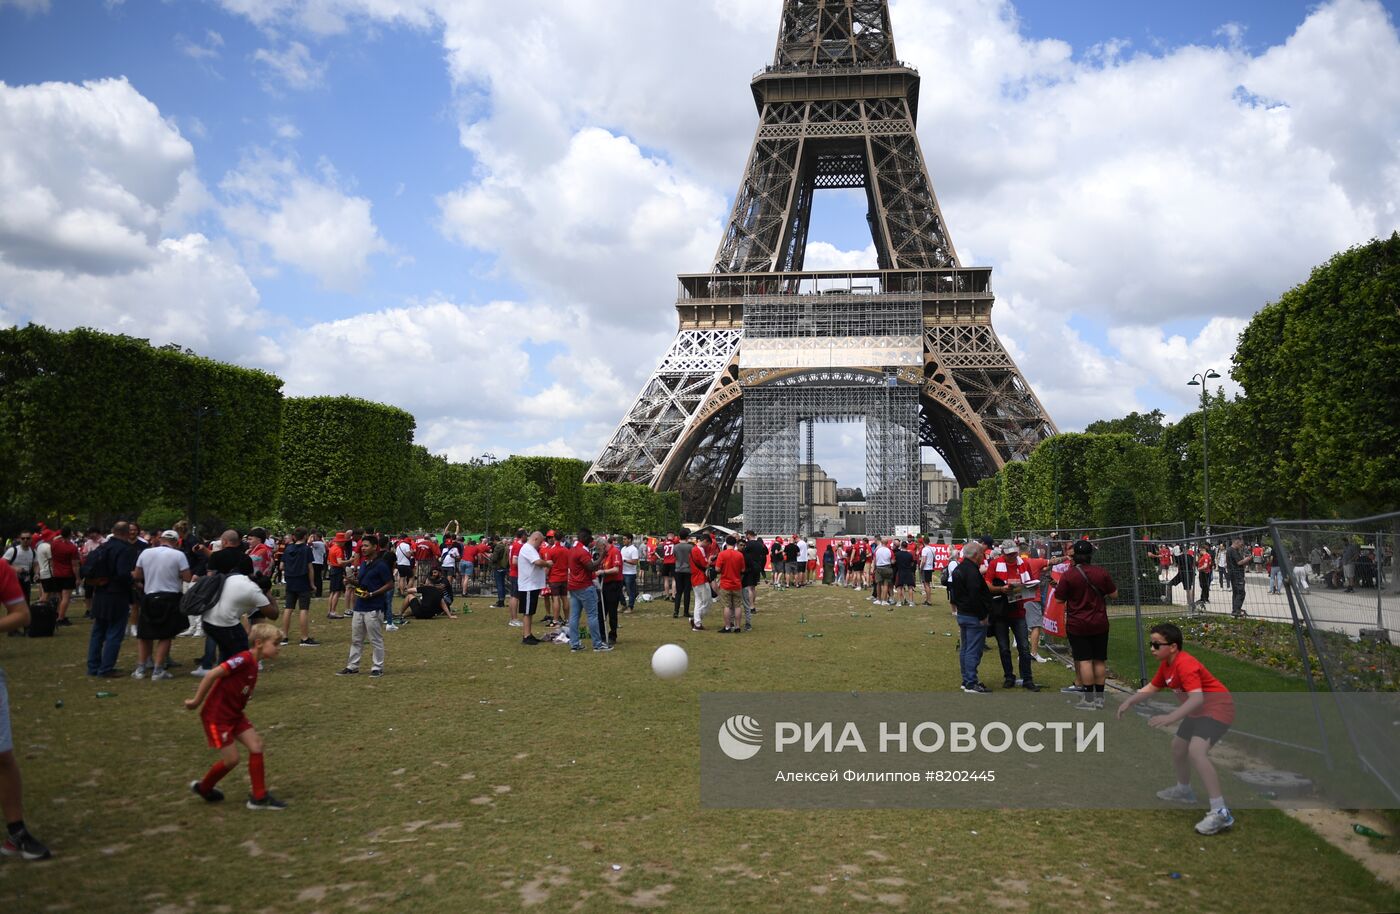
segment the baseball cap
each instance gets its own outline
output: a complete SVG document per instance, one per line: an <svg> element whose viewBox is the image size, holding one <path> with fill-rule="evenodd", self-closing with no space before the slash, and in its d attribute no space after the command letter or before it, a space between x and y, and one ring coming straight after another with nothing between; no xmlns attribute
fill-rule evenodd
<svg viewBox="0 0 1400 914"><path fill-rule="evenodd" d="M1092 555L1095 549L1093 543L1087 540L1078 540L1073 544L1072 551L1074 555Z"/></svg>
<svg viewBox="0 0 1400 914"><path fill-rule="evenodd" d="M990 549L995 546L995 540L990 536L982 536L977 540Z"/></svg>
<svg viewBox="0 0 1400 914"><path fill-rule="evenodd" d="M179 541L179 535L174 529L170 529L163 531L160 538Z"/></svg>
<svg viewBox="0 0 1400 914"><path fill-rule="evenodd" d="M1015 542L1009 539L1002 541L1000 548L1000 551L1005 554L1010 554L1018 552L1018 548Z"/></svg>
<svg viewBox="0 0 1400 914"><path fill-rule="evenodd" d="M555 530L552 529L547 531L546 536L549 537L556 537L557 535Z"/></svg>

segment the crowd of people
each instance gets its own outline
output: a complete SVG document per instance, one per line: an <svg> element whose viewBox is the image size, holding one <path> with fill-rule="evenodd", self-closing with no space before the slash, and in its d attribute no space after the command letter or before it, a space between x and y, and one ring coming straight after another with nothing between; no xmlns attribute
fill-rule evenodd
<svg viewBox="0 0 1400 914"><path fill-rule="evenodd" d="M692 632L707 631L706 618L718 602L724 635L751 632L764 580L772 590L820 585L866 590L876 606L931 606L934 586L946 588L959 631L960 687L965 694L988 694L979 674L989 638L996 643L1005 689L1042 690L1034 675L1044 632L1067 638L1073 661L1078 710L1103 710L1108 642L1107 603L1118 594L1111 574L1091 562L1094 546L1088 541L1032 544L984 537L953 548L921 536L832 538L818 547L803 536L770 539L711 530L648 537L520 529L510 536L463 537L451 525L436 537L351 529L327 533L301 527L276 538L260 527L204 541L182 523L157 534L120 521L107 532L39 527L23 533L0 554L0 633L37 625L68 626L77 599L91 620L85 671L94 678L173 679L170 648L176 637L204 638L204 652L191 673L203 680L185 707L199 711L206 739L220 757L189 789L209 803L224 799L216 784L240 763L240 745L247 751L251 809L285 809L266 787L261 737L243 713L263 662L284 647L319 648L311 626L311 597L327 596L326 620L350 619L350 648L340 676L358 675L368 646L371 678L385 675L385 635L413 619L455 618L454 601L474 588L491 595L527 647L551 641L604 654L618 644L619 616L636 611L642 574ZM1232 824L1204 755L1229 725L1213 707L1215 723L1202 724L1193 705L1172 748L1181 783L1160 795L1190 801L1189 766L1194 765L1211 791L1212 815L1197 829L1210 834ZM2 852L37 860L49 854L24 824L3 674L0 670L0 799L9 829ZM1207 545L1165 553L1178 578L1195 578L1207 600L1211 573L1223 563L1233 586L1257 558L1239 540L1219 553ZM1152 649L1171 653L1209 693L1219 685L1181 647L1180 632L1158 625ZM135 668L128 674L116 666L126 637L136 639ZM1176 685L1161 672L1147 690Z"/></svg>

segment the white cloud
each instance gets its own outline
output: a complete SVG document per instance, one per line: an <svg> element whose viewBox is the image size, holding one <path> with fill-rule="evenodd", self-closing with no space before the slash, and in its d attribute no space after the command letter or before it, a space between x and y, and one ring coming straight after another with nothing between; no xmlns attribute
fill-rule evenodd
<svg viewBox="0 0 1400 914"><path fill-rule="evenodd" d="M29 15L34 15L48 12L50 8L50 0L0 0L0 8L7 6L12 6Z"/></svg>
<svg viewBox="0 0 1400 914"><path fill-rule="evenodd" d="M0 85L0 257L17 266L94 273L117 273L152 263L164 220L201 190L195 170L193 149L177 128L123 78L76 84L54 82L25 86Z"/></svg>
<svg viewBox="0 0 1400 914"><path fill-rule="evenodd" d="M559 157L539 170L525 171L506 163L475 184L441 198L443 230L462 243L497 254L504 269L545 300L584 304L602 332L611 332L611 324L643 322L653 328L672 320L676 273L706 269L721 232L722 199L660 159L645 154L630 140L597 128L586 128L573 135L557 152ZM489 154L506 138L480 133L472 141L496 163L510 162L514 156Z"/></svg>
<svg viewBox="0 0 1400 914"><path fill-rule="evenodd" d="M182 34L177 34L174 39L177 49L186 56L198 61L205 61L220 58L224 40L222 35L216 31L211 29L206 30L203 42L195 41Z"/></svg>
<svg viewBox="0 0 1400 914"><path fill-rule="evenodd" d="M339 187L339 178L329 163L322 162L318 179L303 173L294 158L278 158L264 150L255 150L221 181L220 187L229 201L222 213L224 222L232 232L268 250L273 258L314 275L325 287L343 290L354 289L368 270L370 256L390 251L372 220L372 205L368 198L350 195Z"/></svg>
<svg viewBox="0 0 1400 914"><path fill-rule="evenodd" d="M156 345L174 341L211 356L267 365L276 361L276 349L268 339L258 293L228 244L185 229L210 202L197 174L192 147L154 105L122 79L82 84L53 83L16 87L0 85L0 314L6 324L33 321L59 329L88 326L150 339Z"/></svg>
<svg viewBox="0 0 1400 914"><path fill-rule="evenodd" d="M144 264L117 276L27 268L0 260L0 300L6 323L36 322L59 330L85 326L147 339L157 346L173 341L207 356L258 365L275 365L280 355L268 336L267 316L259 309L259 294L228 245L212 242L199 233L164 239L154 245Z"/></svg>
<svg viewBox="0 0 1400 914"><path fill-rule="evenodd" d="M578 429L611 420L620 385L604 360L569 357L541 359L531 355L538 346L556 346L580 332L578 312L562 308L544 315L534 306L509 301L467 306L445 301L431 301L320 323L288 335L280 372L291 395L352 395L390 403L415 413L419 427L418 442L461 461L494 447L499 457L511 453L552 453L558 456L581 456L597 448L598 428L577 436ZM569 445L559 445L561 425L569 430Z"/></svg>
<svg viewBox="0 0 1400 914"><path fill-rule="evenodd" d="M322 85L325 73L325 63L314 59L306 45L293 40L280 49L260 48L253 53L252 59L266 69L269 82L274 79L289 88L296 90L306 90Z"/></svg>

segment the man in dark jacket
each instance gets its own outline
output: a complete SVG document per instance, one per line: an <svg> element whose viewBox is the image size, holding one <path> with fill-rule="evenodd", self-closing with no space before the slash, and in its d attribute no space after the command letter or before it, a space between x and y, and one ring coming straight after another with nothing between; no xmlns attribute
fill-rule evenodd
<svg viewBox="0 0 1400 914"><path fill-rule="evenodd" d="M115 667L134 597L132 575L139 552L131 543L135 536L129 523L118 522L113 526L111 536L90 554L84 568L84 576L93 591L92 613L93 621L90 637L87 664L87 675L114 679L122 674Z"/></svg>
<svg viewBox="0 0 1400 914"><path fill-rule="evenodd" d="M293 610L299 610L300 646L308 647L320 646L320 642L310 636L309 627L309 609L312 586L310 571L312 559L312 551L308 539L308 528L298 526L293 532L293 543L285 547L282 560L285 577L285 595L286 624L282 644L288 643L291 626L291 617Z"/></svg>
<svg viewBox="0 0 1400 914"><path fill-rule="evenodd" d="M978 567L986 548L981 542L972 541L963 546L961 559L952 572L949 587L949 598L954 610L960 633L959 647L962 691L972 694L984 694L992 691L978 680L978 668L985 649L990 592Z"/></svg>

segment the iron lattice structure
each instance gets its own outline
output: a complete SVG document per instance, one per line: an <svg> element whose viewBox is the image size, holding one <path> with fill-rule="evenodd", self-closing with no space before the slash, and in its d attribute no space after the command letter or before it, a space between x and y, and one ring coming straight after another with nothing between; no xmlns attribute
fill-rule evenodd
<svg viewBox="0 0 1400 914"><path fill-rule="evenodd" d="M964 488L1028 453L1057 429L992 329L990 268L962 267L940 211L916 133L919 75L896 56L887 0L785 0L774 60L750 83L760 119L747 165L710 273L679 276L679 335L589 471L588 481L630 481L681 492L684 513L692 520L719 520L740 466L765 446L748 440L744 401L758 402L762 386L807 376L817 351L839 360L824 366L859 369L885 377L892 371L916 392L918 443L937 449ZM805 271L804 262L814 194L832 188L863 188L878 267L863 271ZM850 318L862 327L793 330L788 346L756 325L789 311L822 311L804 304L835 295L850 305L866 300ZM876 332L894 311L903 315L900 334ZM900 345L876 345L881 336L900 336ZM866 414L868 437L879 421ZM829 386L821 397L844 397ZM830 415L855 415L849 407Z"/></svg>

